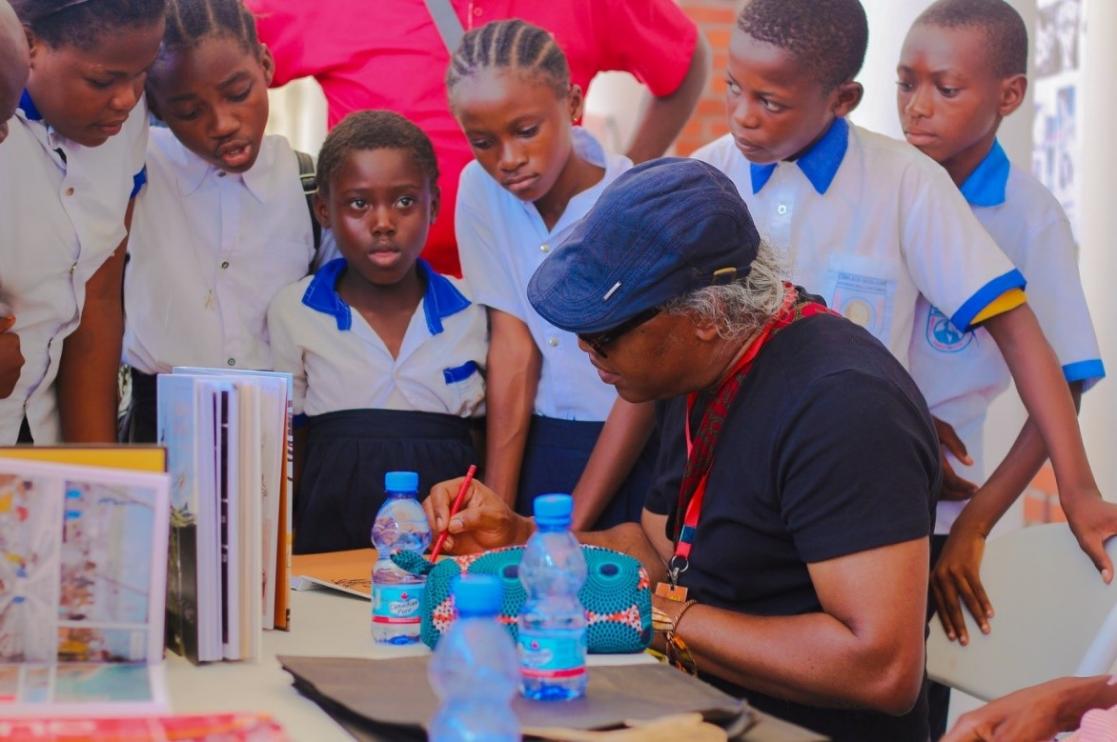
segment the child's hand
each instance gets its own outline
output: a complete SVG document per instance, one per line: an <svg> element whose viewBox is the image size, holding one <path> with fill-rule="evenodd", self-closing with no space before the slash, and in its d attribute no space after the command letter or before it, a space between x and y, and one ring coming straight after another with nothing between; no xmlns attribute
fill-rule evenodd
<svg viewBox="0 0 1117 742"><path fill-rule="evenodd" d="M1078 678L1061 678L1018 691L961 716L953 728L942 738L942 742L1017 742L1021 740L1049 740L1060 732L1073 728L1075 720L1070 722L1063 710L1069 696L1082 693L1080 688L1085 681Z"/></svg>
<svg viewBox="0 0 1117 742"><path fill-rule="evenodd" d="M933 419L940 443L940 465L943 471L943 484L939 499L949 501L960 501L969 499L978 489L977 485L963 478L956 473L946 457L948 452L964 464L968 466L973 464L965 445L950 424L937 418Z"/></svg>
<svg viewBox="0 0 1117 742"><path fill-rule="evenodd" d="M959 596L986 635L990 632L989 621L993 615L993 608L980 580L980 567L985 545L985 536L976 530L955 524L932 574L931 585L938 616L949 639L953 641L957 638L963 646L968 645L968 633L959 600Z"/></svg>
<svg viewBox="0 0 1117 742"><path fill-rule="evenodd" d="M0 316L0 399L7 398L12 392L19 379L24 360L21 352L19 335L9 331L15 322L15 316Z"/></svg>
<svg viewBox="0 0 1117 742"><path fill-rule="evenodd" d="M1113 567L1112 562L1105 548L1105 542L1117 534L1117 504L1105 501L1098 492L1077 495L1073 497L1061 497L1061 503L1071 529L1075 536L1081 549L1089 556L1107 584L1111 582L1113 577Z"/></svg>

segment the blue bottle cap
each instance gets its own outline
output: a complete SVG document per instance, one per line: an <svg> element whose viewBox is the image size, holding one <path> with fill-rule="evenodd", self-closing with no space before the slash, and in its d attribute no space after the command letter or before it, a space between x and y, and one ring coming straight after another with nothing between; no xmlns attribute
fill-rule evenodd
<svg viewBox="0 0 1117 742"><path fill-rule="evenodd" d="M460 616L494 616L500 613L503 596L503 587L499 579L493 575L471 574L466 574L455 578L452 587L456 610Z"/></svg>
<svg viewBox="0 0 1117 742"><path fill-rule="evenodd" d="M534 514L537 524L559 526L571 524L573 504L572 496L567 494L547 494L536 497L533 503Z"/></svg>
<svg viewBox="0 0 1117 742"><path fill-rule="evenodd" d="M419 479L417 472L407 471L392 471L385 474L385 491L390 492L409 492L418 493Z"/></svg>

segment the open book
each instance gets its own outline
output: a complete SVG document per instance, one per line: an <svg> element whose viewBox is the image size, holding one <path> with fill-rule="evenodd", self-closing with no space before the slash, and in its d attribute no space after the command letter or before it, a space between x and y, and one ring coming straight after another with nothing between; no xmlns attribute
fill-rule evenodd
<svg viewBox="0 0 1117 742"><path fill-rule="evenodd" d="M168 645L194 662L249 659L258 657L261 630L288 627L288 571L290 556L289 411L290 375L258 372L231 373L216 369L176 369L175 373L157 377L159 439L168 446L168 464L172 479L171 543L168 570Z"/></svg>
<svg viewBox="0 0 1117 742"><path fill-rule="evenodd" d="M169 491L168 475L0 458L0 716L78 713L155 713L167 707L159 664L162 659Z"/></svg>

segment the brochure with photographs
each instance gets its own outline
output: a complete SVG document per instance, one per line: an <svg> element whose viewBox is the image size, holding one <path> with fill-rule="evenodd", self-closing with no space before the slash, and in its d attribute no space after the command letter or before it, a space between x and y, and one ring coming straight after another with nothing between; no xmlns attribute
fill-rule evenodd
<svg viewBox="0 0 1117 742"><path fill-rule="evenodd" d="M229 374L216 370L177 370L157 379L159 440L166 444L172 484L167 606L169 647L194 662L253 659L258 656L262 630L288 627L289 510L288 453L290 379L285 374Z"/></svg>
<svg viewBox="0 0 1117 742"><path fill-rule="evenodd" d="M156 712L167 705L159 664L162 660L169 496L168 475L0 458L0 716L104 712L116 714Z"/></svg>

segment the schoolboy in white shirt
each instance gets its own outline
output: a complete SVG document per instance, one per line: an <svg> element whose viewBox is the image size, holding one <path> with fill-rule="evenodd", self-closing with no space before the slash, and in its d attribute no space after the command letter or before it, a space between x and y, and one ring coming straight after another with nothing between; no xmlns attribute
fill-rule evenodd
<svg viewBox="0 0 1117 742"><path fill-rule="evenodd" d="M866 326L908 366L918 296L923 295L963 334L982 324L997 344L1054 465L1061 496L1080 544L1109 582L1113 569L1102 545L1117 529L1117 509L1101 500L1078 429L1074 405L1057 360L1023 294L1025 280L983 228L943 168L912 147L847 124L844 119L859 103L863 88L853 80L863 63L868 34L866 14L858 0L750 0L741 11L730 45L726 72L730 133L695 154L730 175L751 210L760 233L787 256L793 280L822 295L833 308Z"/></svg>

